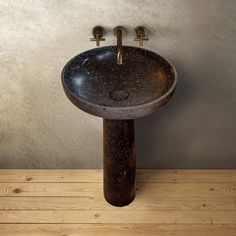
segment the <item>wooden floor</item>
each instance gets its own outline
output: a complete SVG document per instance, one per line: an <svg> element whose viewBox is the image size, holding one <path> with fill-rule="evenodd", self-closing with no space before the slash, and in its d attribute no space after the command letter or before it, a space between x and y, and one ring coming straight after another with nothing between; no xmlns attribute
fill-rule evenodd
<svg viewBox="0 0 236 236"><path fill-rule="evenodd" d="M137 194L134 202L127 207L119 208L111 206L104 201L102 190L102 170L16 170L0 169L0 236L102 236L106 235L113 236L125 235L130 236L209 236L236 236L236 170L137 170Z"/></svg>

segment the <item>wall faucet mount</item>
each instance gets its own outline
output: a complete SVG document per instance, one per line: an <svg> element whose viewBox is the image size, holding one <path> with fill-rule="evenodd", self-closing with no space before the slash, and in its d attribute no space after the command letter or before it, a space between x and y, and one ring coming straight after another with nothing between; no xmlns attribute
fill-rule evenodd
<svg viewBox="0 0 236 236"><path fill-rule="evenodd" d="M138 41L139 42L139 46L143 46L143 41L147 41L150 39L146 37L147 35L147 30L146 28L142 26L139 26L135 28L135 32L136 38L135 36L134 41Z"/></svg>
<svg viewBox="0 0 236 236"><path fill-rule="evenodd" d="M89 41L96 41L96 46L100 46L100 41L105 41L105 38L103 36L105 31L103 27L99 26L95 26L92 31L92 33L94 37L89 39L91 40Z"/></svg>
<svg viewBox="0 0 236 236"><path fill-rule="evenodd" d="M114 36L117 38L117 64L120 65L122 64L122 37L126 35L127 34L127 30L122 26L116 26L113 31ZM146 36L148 32L146 28L142 26L139 26L135 28L134 32L135 36L134 41L138 41L139 42L139 46L143 46L143 41L147 41L150 39ZM90 38L90 41L96 41L96 46L100 46L100 41L105 41L105 38L103 37L105 32L104 28L101 26L95 26L92 31L93 37L94 38Z"/></svg>

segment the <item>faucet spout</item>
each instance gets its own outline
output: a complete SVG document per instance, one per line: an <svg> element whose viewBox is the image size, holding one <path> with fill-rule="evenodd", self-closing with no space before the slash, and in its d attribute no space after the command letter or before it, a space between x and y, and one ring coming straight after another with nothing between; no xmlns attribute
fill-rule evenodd
<svg viewBox="0 0 236 236"><path fill-rule="evenodd" d="M119 29L117 31L117 64L121 65L122 63L122 31L123 30Z"/></svg>
<svg viewBox="0 0 236 236"><path fill-rule="evenodd" d="M120 65L123 63L122 54L122 36L126 33L126 29L125 28L121 26L118 26L114 28L114 34L117 38L117 64Z"/></svg>

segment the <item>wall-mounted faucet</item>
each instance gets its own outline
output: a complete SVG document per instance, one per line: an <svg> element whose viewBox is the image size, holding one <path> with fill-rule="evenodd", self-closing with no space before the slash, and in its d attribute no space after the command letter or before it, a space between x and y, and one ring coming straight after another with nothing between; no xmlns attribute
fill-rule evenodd
<svg viewBox="0 0 236 236"><path fill-rule="evenodd" d="M113 32L114 34L117 38L117 64L121 65L122 63L122 37L126 35L127 32L125 28L121 26L118 26L114 28Z"/></svg>
<svg viewBox="0 0 236 236"><path fill-rule="evenodd" d="M126 35L127 34L127 30L122 26L116 26L113 31L114 34L117 39L117 64L120 65L122 64L122 37ZM139 26L135 28L134 32L135 36L134 41L138 41L139 42L139 46L143 46L143 41L148 41L149 39L147 36L148 32L146 28L142 26ZM101 26L95 26L92 31L93 37L94 38L90 38L90 41L96 41L96 46L100 46L100 42L105 40L104 36L103 38L105 32L104 28Z"/></svg>
<svg viewBox="0 0 236 236"><path fill-rule="evenodd" d="M134 31L135 31L136 38L135 36L134 41L138 41L139 42L139 46L143 46L143 41L147 41L150 39L146 37L147 35L147 30L146 28L142 26L137 26L139 27L136 27Z"/></svg>
<svg viewBox="0 0 236 236"><path fill-rule="evenodd" d="M94 37L89 39L91 40L89 41L96 41L96 46L100 46L100 41L105 41L105 38L103 37L104 33L105 32L103 27L99 26L95 26L92 31L92 33Z"/></svg>

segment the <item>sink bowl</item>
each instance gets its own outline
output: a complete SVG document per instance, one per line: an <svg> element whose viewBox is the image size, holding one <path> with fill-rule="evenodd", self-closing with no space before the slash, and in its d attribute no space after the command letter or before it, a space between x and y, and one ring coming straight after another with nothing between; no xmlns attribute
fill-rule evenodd
<svg viewBox="0 0 236 236"><path fill-rule="evenodd" d="M65 93L71 102L80 109L86 112L103 118L103 151L104 159L103 163L104 181L104 198L111 204L115 206L124 206L132 202L135 197L135 166L136 162L135 145L135 119L149 114L157 110L162 106L169 101L174 92L177 80L177 75L175 69L167 60L155 53L141 48L123 46L122 50L123 64L117 65L117 46L110 46L90 50L82 53L71 59L65 66L62 72L62 82Z"/></svg>
<svg viewBox="0 0 236 236"><path fill-rule="evenodd" d="M123 46L123 64L119 66L116 62L117 50L115 46L110 46L90 50L82 53L71 59L65 66L62 73L62 81L65 93L74 105L90 114L108 119L133 119L147 115L156 110L167 102L173 94L175 89L177 78L175 69L167 60L155 53L141 48Z"/></svg>

